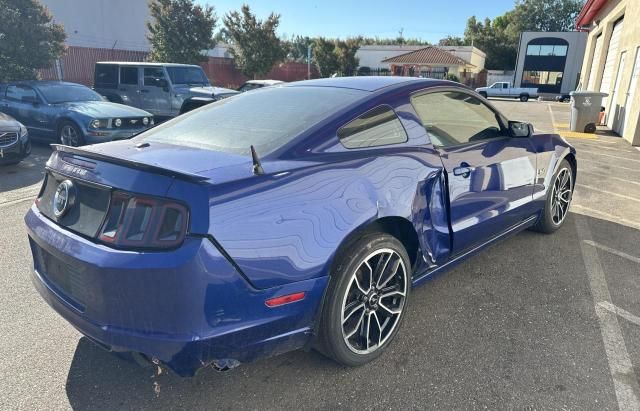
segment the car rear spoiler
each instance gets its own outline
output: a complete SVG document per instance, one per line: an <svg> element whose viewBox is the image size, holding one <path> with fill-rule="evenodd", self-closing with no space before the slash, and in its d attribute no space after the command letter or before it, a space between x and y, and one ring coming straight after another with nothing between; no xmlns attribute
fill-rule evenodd
<svg viewBox="0 0 640 411"><path fill-rule="evenodd" d="M185 172L172 170L157 166L126 159L114 157L99 153L90 150L58 144L50 144L54 151L68 153L103 161L113 164L119 165L139 170L146 171L178 179L196 183L205 181L209 179L208 177Z"/></svg>

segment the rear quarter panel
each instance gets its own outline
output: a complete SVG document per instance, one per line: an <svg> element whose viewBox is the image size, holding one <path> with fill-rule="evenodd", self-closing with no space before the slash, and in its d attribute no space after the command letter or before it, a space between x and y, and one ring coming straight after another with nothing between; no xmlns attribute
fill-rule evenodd
<svg viewBox="0 0 640 411"><path fill-rule="evenodd" d="M323 163L268 176L256 176L260 181L255 183L241 182L215 187L210 190L210 233L222 246L257 288L266 288L297 281L328 275L332 257L349 234L377 219L391 216L404 218L421 228L426 218L426 187L439 178L439 169L429 163L429 155L417 153L399 153L369 158L357 158L335 163Z"/></svg>

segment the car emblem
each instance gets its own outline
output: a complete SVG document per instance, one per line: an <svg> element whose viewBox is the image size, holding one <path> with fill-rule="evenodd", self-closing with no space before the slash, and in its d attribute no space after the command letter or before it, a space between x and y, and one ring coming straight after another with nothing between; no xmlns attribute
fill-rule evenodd
<svg viewBox="0 0 640 411"><path fill-rule="evenodd" d="M59 184L56 190L53 201L53 208L54 214L56 218L61 218L72 207L75 200L75 187L72 181L66 180Z"/></svg>
<svg viewBox="0 0 640 411"><path fill-rule="evenodd" d="M137 122L137 120L133 119L132 121L131 119L131 124L136 124Z"/></svg>

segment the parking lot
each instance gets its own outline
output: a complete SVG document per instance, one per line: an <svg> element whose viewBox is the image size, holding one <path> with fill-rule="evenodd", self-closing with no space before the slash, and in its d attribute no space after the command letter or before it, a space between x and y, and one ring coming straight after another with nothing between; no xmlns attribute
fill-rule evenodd
<svg viewBox="0 0 640 411"><path fill-rule="evenodd" d="M32 287L29 277L31 261L23 218L37 193L50 150L45 146L36 146L31 156L20 165L0 168L0 364L0 409L172 408L261 409L300 408L419 409L635 409L640 407L640 297L640 152L616 136L596 135L569 139L578 150L578 177L574 201L566 224L553 236L524 232L489 249L415 290L400 335L381 358L361 368L344 368L313 352L296 352L242 366L224 374L208 368L193 378L185 379L120 360L92 344L49 308ZM493 100L510 119L532 121L539 133L566 129L569 116L569 104L529 101Z"/></svg>

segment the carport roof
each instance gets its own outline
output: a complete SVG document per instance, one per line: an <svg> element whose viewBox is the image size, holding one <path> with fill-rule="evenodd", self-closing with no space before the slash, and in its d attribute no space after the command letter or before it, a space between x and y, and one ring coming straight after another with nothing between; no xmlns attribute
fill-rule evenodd
<svg viewBox="0 0 640 411"><path fill-rule="evenodd" d="M421 49L396 56L383 60L384 63L405 64L428 65L446 65L471 66L471 64L465 60L437 47L429 46Z"/></svg>

